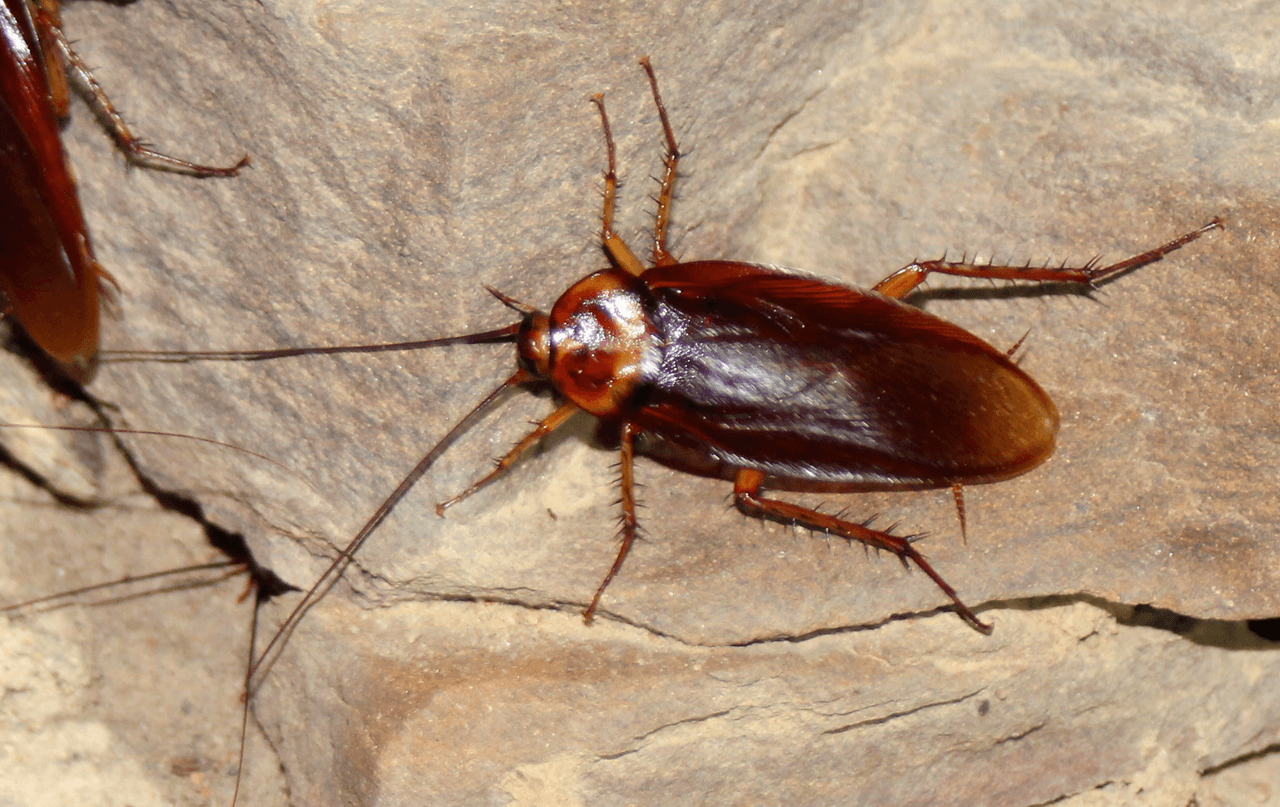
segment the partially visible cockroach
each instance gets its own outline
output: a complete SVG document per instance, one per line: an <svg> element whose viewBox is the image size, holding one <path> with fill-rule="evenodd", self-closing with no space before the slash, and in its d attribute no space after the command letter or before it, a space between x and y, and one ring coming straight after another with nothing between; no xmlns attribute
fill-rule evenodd
<svg viewBox="0 0 1280 807"><path fill-rule="evenodd" d="M68 116L68 70L75 76L121 150L132 164L203 177L231 177L249 162L247 157L228 169L204 166L160 154L134 136L61 32L58 0L4 0L0 13L0 245L0 287L9 308L29 336L68 375L81 383L93 377L98 347L101 284L112 279L95 261L87 228L59 136L60 122Z"/></svg>
<svg viewBox="0 0 1280 807"><path fill-rule="evenodd" d="M596 96L606 147L602 241L610 266L576 282L545 313L490 289L522 321L497 330L397 345L224 352L122 354L119 359L258 360L319 353L376 352L460 344L516 342L518 369L444 436L390 494L295 609L263 657L265 663L394 507L452 443L494 402L514 386L550 386L564 401L485 475L457 496L436 506L440 514L500 476L531 448L582 409L596 416L620 443L621 529L617 555L583 612L589 622L629 552L637 533L633 462L638 437L646 436L645 452L684 471L733 480L735 504L744 514L838 536L889 552L923 570L951 601L960 618L982 633L990 630L914 547L913 538L776 499L763 493L767 485L847 491L951 488L963 523L962 486L1010 479L1040 465L1053 453L1060 417L1049 396L1008 355L961 328L899 301L935 272L966 277L1080 284L1084 288L1160 258L1222 225L1219 219L1156 248L1107 266L1035 268L939 260L912 263L865 291L775 267L732 261L678 262L666 248L668 221L680 153L648 59L640 62L647 74L666 142L665 170L660 178L650 266L646 266L612 229L617 185L614 145L602 96Z"/></svg>

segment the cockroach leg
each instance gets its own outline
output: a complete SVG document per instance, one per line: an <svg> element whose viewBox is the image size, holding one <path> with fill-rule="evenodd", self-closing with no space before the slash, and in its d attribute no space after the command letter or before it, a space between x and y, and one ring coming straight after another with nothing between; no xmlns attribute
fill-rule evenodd
<svg viewBox="0 0 1280 807"><path fill-rule="evenodd" d="M963 494L963 483L956 482L951 485L951 490L954 500L961 529L962 537L962 542L967 546L967 529L965 504Z"/></svg>
<svg viewBox="0 0 1280 807"><path fill-rule="evenodd" d="M610 238L617 240L618 236L613 232L613 219L615 210L617 190L616 159L616 150L604 104L603 95L598 93L590 98L600 112L602 128L606 146L607 160L607 169L604 175L605 186L603 193L602 237L606 243L606 249Z"/></svg>
<svg viewBox="0 0 1280 807"><path fill-rule="evenodd" d="M250 164L250 158L246 156L233 166L225 168L201 165L164 154L151 148L134 135L86 64L73 49L58 24L58 19L50 14L47 8L41 7L36 11L36 21L42 41L55 43L58 54L87 92L91 104L122 152L131 164L203 178L236 176L241 169ZM65 81L60 70L52 70L50 74L59 76L62 98L62 110L65 114ZM57 86L53 86L55 103L58 103Z"/></svg>
<svg viewBox="0 0 1280 807"><path fill-rule="evenodd" d="M663 102L660 95L655 73L647 55L639 61L648 76L653 96L659 115L667 144L667 150L664 160L664 173L660 181L655 218L654 238L652 254L654 266L668 266L678 263L666 249L666 239L674 187L677 175L677 168L680 155L676 139Z"/></svg>
<svg viewBox="0 0 1280 807"><path fill-rule="evenodd" d="M566 402L536 425L534 430L527 434L505 455L496 462L495 469L474 483L461 493L435 506L437 515L443 516L445 510L467 498L493 481L508 470L520 457L541 440L563 425L571 416L581 410L576 404Z"/></svg>
<svg viewBox="0 0 1280 807"><path fill-rule="evenodd" d="M69 115L70 101L70 93L66 73L59 61L59 55L52 49L41 49L43 52L45 71L48 81L48 92L55 112L60 119L64 119ZM57 0L40 0L33 7L33 21L37 28L37 37L42 41L49 41L44 38L62 29L61 10Z"/></svg>
<svg viewBox="0 0 1280 807"><path fill-rule="evenodd" d="M913 263L899 270L876 285L874 290L890 297L901 299L918 286L933 272L964 277L1045 282L1076 283L1089 286L1132 269L1158 260L1214 229L1222 228L1222 220L1215 217L1210 223L1153 249L1103 267L1097 267L1094 260L1081 267L1039 267L1000 265L982 265L961 261L939 260Z"/></svg>
<svg viewBox="0 0 1280 807"><path fill-rule="evenodd" d="M959 616L979 631L990 634L992 626L979 620L959 598L955 591L931 566L910 543L908 539L830 516L805 507L761 496L760 492L765 478L762 471L742 468L736 473L734 494L736 507L747 516L775 521L859 541L866 545L892 552L906 564L909 560L923 570L952 601Z"/></svg>
<svg viewBox="0 0 1280 807"><path fill-rule="evenodd" d="M591 623L604 591L618 573L634 542L638 527L634 489L634 437L640 433L640 429L632 424L624 424L620 431L620 500L622 508L621 524L619 533L620 545L617 555L610 569L598 587L588 607L583 614L584 622Z"/></svg>
<svg viewBox="0 0 1280 807"><path fill-rule="evenodd" d="M644 272L646 268L613 229L613 221L618 183L616 172L616 152L602 94L595 94L591 100L599 109L603 133L606 145L608 166L605 176L601 239L607 255L615 265L632 275L638 276Z"/></svg>

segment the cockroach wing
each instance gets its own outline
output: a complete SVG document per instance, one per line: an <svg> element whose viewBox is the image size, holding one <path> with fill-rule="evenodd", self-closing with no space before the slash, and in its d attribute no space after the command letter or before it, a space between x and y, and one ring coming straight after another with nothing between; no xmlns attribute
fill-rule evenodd
<svg viewBox="0 0 1280 807"><path fill-rule="evenodd" d="M46 62L24 0L5 0L0 15L0 147L0 286L6 297L6 303L35 342L54 358L70 368L89 366L97 349L99 321L99 271L90 250L87 230L59 138L59 123L50 94Z"/></svg>
<svg viewBox="0 0 1280 807"><path fill-rule="evenodd" d="M1046 460L1053 450L1059 415L1046 393L1002 352L956 326L888 297L773 268L734 262L709 261L654 267L640 277L653 294L652 322L662 340L661 357L637 391L632 409L621 416L664 442L724 467L761 470L775 479L869 487L927 487L991 481L1018 475Z"/></svg>

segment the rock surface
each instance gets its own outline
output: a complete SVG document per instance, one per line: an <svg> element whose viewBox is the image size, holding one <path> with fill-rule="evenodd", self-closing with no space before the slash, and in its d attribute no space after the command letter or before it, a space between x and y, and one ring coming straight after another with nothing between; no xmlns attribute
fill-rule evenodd
<svg viewBox="0 0 1280 807"><path fill-rule="evenodd" d="M661 136L637 57L651 55L686 156L673 230L679 256L782 263L866 287L911 259L963 253L1022 263L1121 259L1223 215L1227 228L1110 285L1093 300L939 281L916 301L999 346L1029 334L1022 366L1045 386L1064 416L1057 455L1024 478L967 491L969 542L962 544L948 493L798 495L932 533L923 549L964 598L997 624L990 639L965 629L926 578L843 545L747 521L724 506L728 486L640 461L646 532L588 628L577 616L614 556L614 456L593 446L586 420L441 520L433 511L550 409L547 400L521 396L471 431L415 489L360 555L360 571L308 618L255 703L298 804L660 803L943 804L1201 804L1268 780L1264 751L1276 747L1278 652L1242 631L1240 620L1280 616L1277 381L1277 126L1276 10L1268 4L979 3L510 5L276 1L170 5L147 0L128 7L74 4L66 28L137 129L169 152L230 163L248 150L255 168L237 181L203 182L124 168L80 107L67 136L100 258L126 290L106 347L196 349L392 341L480 330L511 321L482 283L540 307L601 262L596 239L604 151L590 94L605 92L623 169L619 232L642 251ZM261 561L305 586L441 433L511 371L511 349L487 346L381 357L311 358L266 364L106 364L91 391L118 408L118 423L218 438L260 451L306 477L310 486L268 464L183 441L125 440L150 480L197 500L214 522L244 532ZM24 466L82 468L54 487L107 484L75 443L21 435ZM108 526L56 522L22 493L5 530L28 536L21 514L73 546ZM49 409L48 393L14 376L25 406Z"/></svg>

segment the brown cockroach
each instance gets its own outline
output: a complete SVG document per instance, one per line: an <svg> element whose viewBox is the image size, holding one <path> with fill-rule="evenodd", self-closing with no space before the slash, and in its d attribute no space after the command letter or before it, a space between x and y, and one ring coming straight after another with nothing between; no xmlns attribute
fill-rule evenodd
<svg viewBox="0 0 1280 807"><path fill-rule="evenodd" d="M247 156L230 168L203 166L156 152L134 136L61 32L58 0L5 0L0 8L0 244L5 245L0 260L0 288L9 309L29 336L69 377L83 383L93 376L98 348L102 284L115 282L95 260L87 227L58 132L68 113L68 70L77 78L119 147L131 164L203 177L231 177L249 162Z"/></svg>
<svg viewBox="0 0 1280 807"><path fill-rule="evenodd" d="M885 550L926 572L965 622L984 633L990 630L914 546L913 538L774 498L764 492L771 485L822 490L951 489L963 524L962 487L1010 479L1042 464L1053 453L1060 416L1046 392L1002 351L966 331L900 301L933 273L975 278L1074 284L1084 288L1161 258L1222 225L1218 219L1153 249L1109 265L1045 268L942 260L913 262L866 291L777 267L731 261L677 261L667 249L668 219L681 155L648 59L643 61L667 145L648 266L612 230L617 182L614 145L602 96L595 96L607 148L601 242L610 266L576 282L545 313L494 291L499 301L522 315L517 324L478 333L395 345L222 352L121 354L117 359L260 360L302 355L403 350L450 345L515 342L518 369L449 430L374 512L286 621L259 661L259 676L307 610L325 593L402 498L458 437L507 391L520 386L551 388L563 402L497 462L497 468L436 508L440 514L500 476L530 449L581 410L596 416L619 444L622 522L619 550L583 613L589 622L626 558L638 531L633 461L642 434L646 453L681 470L733 481L735 506L748 516L799 526Z"/></svg>

